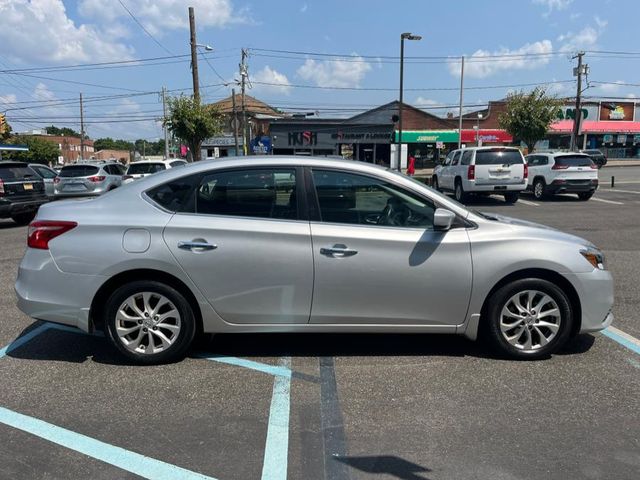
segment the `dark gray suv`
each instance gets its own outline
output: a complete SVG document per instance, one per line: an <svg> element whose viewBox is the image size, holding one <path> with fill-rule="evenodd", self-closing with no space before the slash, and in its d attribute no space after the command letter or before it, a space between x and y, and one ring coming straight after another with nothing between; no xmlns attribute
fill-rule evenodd
<svg viewBox="0 0 640 480"><path fill-rule="evenodd" d="M17 224L29 224L35 216L40 205L48 201L46 194L43 180L25 163L21 162L3 161L0 165L0 218L12 218Z"/></svg>

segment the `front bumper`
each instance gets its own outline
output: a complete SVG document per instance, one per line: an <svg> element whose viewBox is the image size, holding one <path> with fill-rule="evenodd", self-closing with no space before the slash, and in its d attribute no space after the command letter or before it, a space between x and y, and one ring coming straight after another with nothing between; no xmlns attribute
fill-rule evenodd
<svg viewBox="0 0 640 480"><path fill-rule="evenodd" d="M26 314L35 319L55 322L79 328L88 332L90 328L89 321L89 312L92 300L100 286L106 281L106 277L101 276L67 273L60 271L53 260L48 250L41 250L28 248L20 265L15 286L18 308Z"/></svg>
<svg viewBox="0 0 640 480"><path fill-rule="evenodd" d="M612 308L614 301L613 280L610 271L595 269L591 272L587 273L569 274L564 275L572 284L578 294L581 306L582 315L581 324L579 332L582 333L599 331L608 327L613 320Z"/></svg>

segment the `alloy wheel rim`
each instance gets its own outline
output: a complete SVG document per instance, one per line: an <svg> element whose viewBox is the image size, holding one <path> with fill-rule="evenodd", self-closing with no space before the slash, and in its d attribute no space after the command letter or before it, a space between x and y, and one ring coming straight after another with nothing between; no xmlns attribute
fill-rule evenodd
<svg viewBox="0 0 640 480"><path fill-rule="evenodd" d="M560 310L557 303L551 296L544 292L536 290L524 290L515 294L504 304L500 316L500 330L503 337L509 344L518 349L526 352L539 350L549 344L558 334L562 320Z"/></svg>
<svg viewBox="0 0 640 480"><path fill-rule="evenodd" d="M148 355L163 352L170 348L175 342L179 335L182 323L180 313L173 303L164 295L154 292L139 292L127 298L121 305L116 314L115 329L119 339L126 348L134 353Z"/></svg>
<svg viewBox="0 0 640 480"><path fill-rule="evenodd" d="M541 197L543 188L541 183L539 182L538 181L535 185L534 189L534 193L537 198Z"/></svg>
<svg viewBox="0 0 640 480"><path fill-rule="evenodd" d="M456 200L461 200L462 196L462 190L460 185L459 183L456 187L455 192Z"/></svg>

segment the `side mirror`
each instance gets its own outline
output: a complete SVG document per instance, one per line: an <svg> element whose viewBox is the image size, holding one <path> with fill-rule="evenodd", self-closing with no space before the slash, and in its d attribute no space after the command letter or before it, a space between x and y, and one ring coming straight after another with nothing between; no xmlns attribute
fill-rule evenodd
<svg viewBox="0 0 640 480"><path fill-rule="evenodd" d="M434 213L434 220L433 222L434 230L439 231L448 231L451 227L456 217L454 213L449 210L442 208L437 208Z"/></svg>

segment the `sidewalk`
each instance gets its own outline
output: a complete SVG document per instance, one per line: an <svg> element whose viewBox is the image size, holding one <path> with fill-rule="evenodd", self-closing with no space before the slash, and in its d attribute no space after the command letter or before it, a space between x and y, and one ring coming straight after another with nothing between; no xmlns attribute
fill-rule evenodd
<svg viewBox="0 0 640 480"><path fill-rule="evenodd" d="M640 166L640 159L631 158L633 159L614 159L608 160L607 164L602 168L606 169L608 167L636 167ZM423 178L430 177L433 173L434 168L427 168L423 169L416 169L414 177Z"/></svg>

